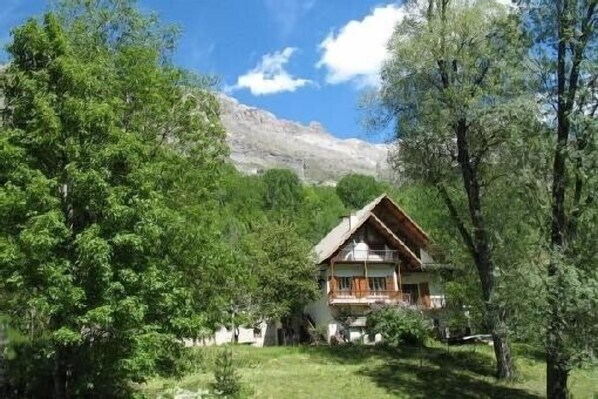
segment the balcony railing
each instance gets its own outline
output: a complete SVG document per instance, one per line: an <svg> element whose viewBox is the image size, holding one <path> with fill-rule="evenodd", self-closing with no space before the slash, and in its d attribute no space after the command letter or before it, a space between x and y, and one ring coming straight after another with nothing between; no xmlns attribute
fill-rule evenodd
<svg viewBox="0 0 598 399"><path fill-rule="evenodd" d="M358 249L350 248L340 250L337 258L339 262L340 261L357 261L380 262L398 262L398 255L396 250L387 249L387 250Z"/></svg>
<svg viewBox="0 0 598 399"><path fill-rule="evenodd" d="M408 298L401 291L385 290L336 290L330 292L328 296L330 304L352 304L359 303L363 304L384 303L397 303L402 301L405 302Z"/></svg>
<svg viewBox="0 0 598 399"><path fill-rule="evenodd" d="M329 292L328 297L329 304L402 304L406 306L416 306L425 309L440 309L445 307L445 299L443 295L436 295L423 298L414 297L409 293L404 293L400 291L386 290L336 290Z"/></svg>

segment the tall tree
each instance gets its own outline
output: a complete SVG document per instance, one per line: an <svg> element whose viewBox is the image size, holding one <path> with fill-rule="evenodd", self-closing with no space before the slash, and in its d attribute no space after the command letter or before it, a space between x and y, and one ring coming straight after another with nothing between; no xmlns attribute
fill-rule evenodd
<svg viewBox="0 0 598 399"><path fill-rule="evenodd" d="M300 211L294 220L298 227L298 231L302 237L307 239L314 245L318 243L332 228L338 224L340 219L347 214L346 208L336 194L335 189L331 187L313 186L304 187L304 197Z"/></svg>
<svg viewBox="0 0 598 399"><path fill-rule="evenodd" d="M288 317L303 311L304 307L318 296L317 277L318 270L312 255L312 246L308 241L298 235L293 227L286 223L275 222L257 226L252 233L247 236L241 247L245 258L243 278L253 279L255 283L254 288L254 295L257 311L260 317L268 319L274 319Z"/></svg>
<svg viewBox="0 0 598 399"><path fill-rule="evenodd" d="M530 0L521 2L529 31L534 40L534 57L542 82L543 97L548 105L547 122L554 133L555 143L552 152L552 169L550 173L551 199L548 232L548 245L551 254L548 266L546 328L547 398L560 399L568 397L567 382L570 371L596 343L598 319L594 310L598 303L598 276L595 228L598 211L596 192L598 185L595 172L598 165L598 124L596 120L598 105L598 0L562 0L556 1Z"/></svg>
<svg viewBox="0 0 598 399"><path fill-rule="evenodd" d="M461 238L461 245L475 266L480 283L486 328L493 334L498 378L512 378L515 374L509 343L505 308L497 296L500 259L499 218L492 217L492 211L501 209L491 205L493 194L509 186L504 182L509 173L508 142L522 127L534 124L535 102L526 87L525 64L526 46L517 22L517 16L509 13L505 7L492 1L429 0L423 7L421 2L409 2L408 15L397 27L390 43L392 57L383 68L381 75L382 81L379 98L385 113L377 122L396 121L398 144L397 166L405 175L435 188Z"/></svg>
<svg viewBox="0 0 598 399"><path fill-rule="evenodd" d="M385 190L384 185L376 180L374 177L360 174L349 174L340 179L336 187L336 191L337 195L348 209L360 209L370 201L382 194Z"/></svg>
<svg viewBox="0 0 598 399"><path fill-rule="evenodd" d="M139 381L165 364L178 346L174 338L201 327L184 270L188 265L178 254L176 243L189 241L185 213L173 199L194 194L201 198L212 187L210 176L218 169L224 154L223 131L219 124L216 99L201 88L189 90L190 79L168 62L167 53L172 35L136 10L133 1L70 1L59 16L50 12L41 21L32 19L15 29L8 49L12 60L1 81L6 103L0 139L0 233L0 312L10 315L11 323L28 341L19 345L15 361L18 397L90 398L128 396L131 381Z"/></svg>
<svg viewBox="0 0 598 399"><path fill-rule="evenodd" d="M297 210L301 204L303 197L303 189L297 175L291 169L268 169L262 177L264 188L264 209L278 212L285 212L289 214Z"/></svg>

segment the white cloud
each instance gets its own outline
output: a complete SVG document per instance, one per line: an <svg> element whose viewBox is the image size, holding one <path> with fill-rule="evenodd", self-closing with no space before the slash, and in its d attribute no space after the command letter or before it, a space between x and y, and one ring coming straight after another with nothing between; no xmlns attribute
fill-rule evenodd
<svg viewBox="0 0 598 399"><path fill-rule="evenodd" d="M319 47L322 52L321 58L316 65L319 68L324 67L327 71L327 82L333 84L350 81L354 81L363 86L377 86L379 79L379 70L383 62L389 55L387 45L396 25L406 14L403 8L395 4L392 4L375 8L362 20L351 20L337 32L332 32L320 43Z"/></svg>
<svg viewBox="0 0 598 399"><path fill-rule="evenodd" d="M229 91L240 89L248 89L254 95L265 95L295 90L311 83L310 80L294 77L285 70L285 65L296 50L295 48L287 47L281 51L265 54L262 58L261 62L254 68L243 75L239 76L235 85L229 88Z"/></svg>

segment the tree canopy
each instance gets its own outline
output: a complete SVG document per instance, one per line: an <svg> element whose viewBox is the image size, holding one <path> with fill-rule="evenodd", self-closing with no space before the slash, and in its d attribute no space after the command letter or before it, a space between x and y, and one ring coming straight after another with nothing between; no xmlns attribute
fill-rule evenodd
<svg viewBox="0 0 598 399"><path fill-rule="evenodd" d="M13 365L22 372L12 381L21 397L45 397L49 390L55 398L124 396L130 381L138 381L168 363L177 345L173 339L200 327L201 321L192 305L192 296L183 272L189 261L180 258L176 243L185 241L189 227L185 222L185 205L176 200L192 192L201 200L214 184L213 170L219 168L226 152L215 99L204 87L192 86L184 73L164 59L165 49L159 25L130 7L125 14L111 15L118 28L106 24L91 30L91 13L100 11L79 2L70 14L47 13L42 20L32 19L14 30L8 50L12 59L1 80L6 104L1 138L0 211L2 215L0 268L1 312L10 315L11 326L26 334Z"/></svg>
<svg viewBox="0 0 598 399"><path fill-rule="evenodd" d="M137 396L133 386L156 374L179 374L184 371L183 340L209 336L219 328L292 318L320 294L313 248L341 219L386 191L433 237L434 257L452 263L453 279L444 286L448 301L459 308L458 323L466 306L471 319L492 334L499 378L515 377L510 342L516 339L545 349L548 398L566 399L569 371L596 358L598 292L597 207L598 125L598 2L594 0L520 0L509 6L494 0L447 0L407 1L388 47L390 56L383 65L369 123L375 127L393 123L395 138L391 162L402 180L391 183L355 173L343 177L335 187L305 184L291 169L272 169L256 175L243 175L227 162L226 134L221 124L214 76L193 74L176 66L171 57L180 30L160 23L158 16L141 12L134 0L60 0L41 17L31 18L13 30L7 49L10 61L0 76L3 105L0 132L0 324L0 362L9 387L0 386L0 393L20 398L93 398ZM423 343L428 327L417 313L403 315L386 308L370 320L373 333L380 325L396 343L404 341L402 327L418 332L415 341Z"/></svg>
<svg viewBox="0 0 598 399"><path fill-rule="evenodd" d="M340 179L336 187L336 193L346 207L350 209L359 209L366 205L366 204L386 191L384 185L371 176L356 174L349 174Z"/></svg>

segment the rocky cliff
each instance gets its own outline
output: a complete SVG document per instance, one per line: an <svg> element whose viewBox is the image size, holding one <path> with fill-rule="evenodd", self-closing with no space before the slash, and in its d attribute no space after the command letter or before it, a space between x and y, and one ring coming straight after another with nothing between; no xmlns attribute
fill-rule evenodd
<svg viewBox="0 0 598 399"><path fill-rule="evenodd" d="M231 151L230 158L237 168L246 173L256 173L269 168L281 167L293 169L304 181L332 184L349 172L372 175L385 180L390 178L387 157L388 147L383 144L373 144L357 139L339 139L326 132L320 124L313 122L306 126L295 122L279 119L267 111L241 104L231 97L220 95L221 109L221 119L226 130Z"/></svg>

